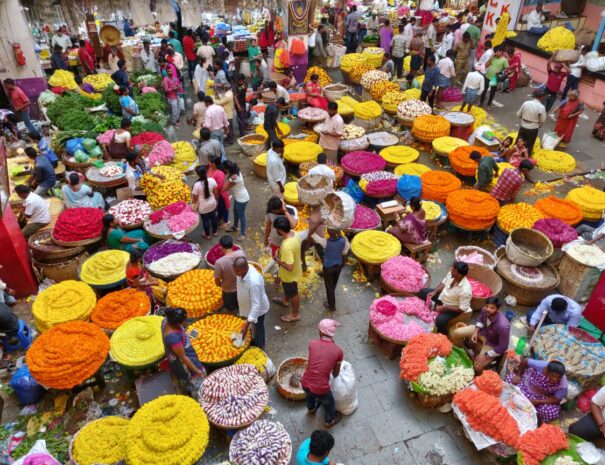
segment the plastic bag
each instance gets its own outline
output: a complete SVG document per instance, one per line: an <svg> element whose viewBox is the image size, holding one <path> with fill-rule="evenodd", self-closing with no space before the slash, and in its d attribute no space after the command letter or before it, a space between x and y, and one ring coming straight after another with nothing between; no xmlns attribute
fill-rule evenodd
<svg viewBox="0 0 605 465"><path fill-rule="evenodd" d="M545 131L542 138L541 145L543 149L548 150L554 150L562 139L562 137L559 137L557 133L553 131Z"/></svg>
<svg viewBox="0 0 605 465"><path fill-rule="evenodd" d="M89 161L89 155L88 155L82 150L78 149L74 154L75 161L79 163L85 163Z"/></svg>
<svg viewBox="0 0 605 465"><path fill-rule="evenodd" d="M358 185L353 179L350 179L347 185L344 190L344 192L350 195L356 203L361 203L364 197L364 193Z"/></svg>
<svg viewBox="0 0 605 465"><path fill-rule="evenodd" d="M397 190L399 194L403 199L408 200L412 197L421 195L422 185L421 178L415 175L411 175L403 174L399 179L397 183Z"/></svg>
<svg viewBox="0 0 605 465"><path fill-rule="evenodd" d="M90 156L94 158L100 158L103 156L103 152L101 148L98 145L94 147L89 151Z"/></svg>
<svg viewBox="0 0 605 465"><path fill-rule="evenodd" d="M82 144L86 152L90 152L97 144L96 140L88 138L84 138L83 140L82 138Z"/></svg>
<svg viewBox="0 0 605 465"><path fill-rule="evenodd" d="M340 371L338 377L334 378L331 377L330 385L335 401L337 411L345 415L349 415L355 412L358 406L357 385L354 371L352 365L346 361L342 361Z"/></svg>
<svg viewBox="0 0 605 465"><path fill-rule="evenodd" d="M60 465L60 462L53 457L48 450L46 444L45 440L37 440L36 442L25 456L14 462L13 465Z"/></svg>
<svg viewBox="0 0 605 465"><path fill-rule="evenodd" d="M71 156L73 156L77 150L84 150L84 146L82 144L82 138L75 138L67 141L65 148L66 152Z"/></svg>
<svg viewBox="0 0 605 465"><path fill-rule="evenodd" d="M578 398L576 405L582 412L587 413L591 410L591 405L590 407L592 397L597 393L597 389L590 389L583 392Z"/></svg>

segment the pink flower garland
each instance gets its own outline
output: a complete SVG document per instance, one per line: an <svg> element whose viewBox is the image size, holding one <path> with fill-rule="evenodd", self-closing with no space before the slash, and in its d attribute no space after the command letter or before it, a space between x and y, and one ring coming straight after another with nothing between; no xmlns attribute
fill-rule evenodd
<svg viewBox="0 0 605 465"><path fill-rule="evenodd" d="M388 260L381 265L381 276L385 283L392 288L398 291L415 293L425 286L425 279L426 273L423 267L417 262L411 258L399 255Z"/></svg>
<svg viewBox="0 0 605 465"><path fill-rule="evenodd" d="M470 284L472 289L472 293L473 297L487 298L493 295L492 291L490 287L483 283L479 281L472 278L467 278Z"/></svg>
<svg viewBox="0 0 605 465"><path fill-rule="evenodd" d="M171 217L167 219L167 223L169 227L172 232L178 232L185 231L195 224L198 220L198 215L190 210L186 210L181 213L177 215Z"/></svg>
<svg viewBox="0 0 605 465"><path fill-rule="evenodd" d="M574 240L579 236L574 228L561 220L557 218L547 218L545 219L540 219L534 223L533 228L534 229L543 233L550 239L555 248L560 248L565 244Z"/></svg>
<svg viewBox="0 0 605 465"><path fill-rule="evenodd" d="M386 165L386 161L380 156L372 152L360 151L356 151L346 154L341 160L341 166L348 172L357 175L359 175L376 171L380 171L384 169Z"/></svg>
<svg viewBox="0 0 605 465"><path fill-rule="evenodd" d="M154 166L162 165L170 163L174 159L175 155L175 151L171 144L164 140L158 142L154 144L148 156L147 160L149 165L153 167Z"/></svg>
<svg viewBox="0 0 605 465"><path fill-rule="evenodd" d="M379 215L375 211L370 208L360 204L357 204L355 210L354 216L354 220L350 227L352 229L361 230L372 229L378 226L381 221Z"/></svg>
<svg viewBox="0 0 605 465"><path fill-rule="evenodd" d="M414 297L403 299L397 299L388 295L381 298L374 300L370 308L370 319L373 325L385 336L391 339L404 342L409 340L419 334L427 333L430 329L413 320L406 322L406 316L415 316L428 323L433 323L433 315L422 300Z"/></svg>

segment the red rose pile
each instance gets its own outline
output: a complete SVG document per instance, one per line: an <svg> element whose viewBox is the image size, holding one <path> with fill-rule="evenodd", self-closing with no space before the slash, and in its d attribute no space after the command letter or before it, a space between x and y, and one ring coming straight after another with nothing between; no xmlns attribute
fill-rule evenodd
<svg viewBox="0 0 605 465"><path fill-rule="evenodd" d="M61 242L69 243L81 241L99 237L101 235L103 210L94 208L73 208L64 211L60 214L54 227L52 234L53 238Z"/></svg>
<svg viewBox="0 0 605 465"><path fill-rule="evenodd" d="M131 142L131 146L142 145L152 145L158 142L165 140L165 139L161 134L154 132L146 131L148 132L143 132L137 135L132 137Z"/></svg>

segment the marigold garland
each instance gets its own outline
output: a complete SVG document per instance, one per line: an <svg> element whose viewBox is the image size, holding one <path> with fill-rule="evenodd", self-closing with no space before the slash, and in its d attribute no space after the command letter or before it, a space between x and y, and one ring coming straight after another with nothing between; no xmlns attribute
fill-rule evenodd
<svg viewBox="0 0 605 465"><path fill-rule="evenodd" d="M398 176L407 175L411 175L420 176L425 173L432 170L431 168L423 164L417 163L405 163L396 167L393 172Z"/></svg>
<svg viewBox="0 0 605 465"><path fill-rule="evenodd" d="M468 146L462 146L455 149L448 154L448 157L455 172L463 176L474 176L477 170L477 162L471 159L470 158L471 153L477 151L483 157L490 156L491 158L492 154L486 148L470 145Z"/></svg>
<svg viewBox="0 0 605 465"><path fill-rule="evenodd" d="M474 379L474 382L478 389L499 398L503 388L503 382L499 375L495 372L490 370L485 370L482 374Z"/></svg>
<svg viewBox="0 0 605 465"><path fill-rule="evenodd" d="M421 96L421 89L412 88L408 89L403 92L407 97L408 99L412 99L419 100Z"/></svg>
<svg viewBox="0 0 605 465"><path fill-rule="evenodd" d="M358 118L366 121L378 118L382 115L383 111L381 107L377 102L373 101L365 101L367 102L362 102L356 105L354 109L354 115Z"/></svg>
<svg viewBox="0 0 605 465"><path fill-rule="evenodd" d="M386 110L393 113L397 112L398 104L408 99L409 99L408 95L398 89L391 91L387 91L383 94L382 99L382 107Z"/></svg>
<svg viewBox="0 0 605 465"><path fill-rule="evenodd" d="M386 162L392 164L401 164L410 163L415 161L419 158L419 154L418 150L408 146L398 145L387 147L380 151L380 156L385 159Z"/></svg>
<svg viewBox="0 0 605 465"><path fill-rule="evenodd" d="M80 273L80 279L84 282L91 285L105 285L119 282L126 278L126 266L130 258L129 252L119 250L107 250L95 253L83 263Z"/></svg>
<svg viewBox="0 0 605 465"><path fill-rule="evenodd" d="M351 243L351 250L355 256L366 263L373 264L380 264L391 258L400 254L401 250L401 243L393 235L380 231L368 230L356 234Z"/></svg>
<svg viewBox="0 0 605 465"><path fill-rule="evenodd" d="M266 371L266 366L268 361L268 357L266 353L261 349L257 347L248 347L242 354L234 363L235 365L240 364L250 364L254 365L261 375Z"/></svg>
<svg viewBox="0 0 605 465"><path fill-rule="evenodd" d="M212 270L206 270L196 269L187 272L180 276L169 284L167 292L167 305L174 307L180 307L186 310L189 318L201 317L205 314L216 310L222 306L222 292L220 287L216 286L214 279L214 274Z"/></svg>
<svg viewBox="0 0 605 465"><path fill-rule="evenodd" d="M78 465L113 464L124 459L125 438L127 427L129 423L129 419L118 416L106 416L90 422L80 429L74 438L72 453L74 460Z"/></svg>
<svg viewBox="0 0 605 465"><path fill-rule="evenodd" d="M185 172L191 169L192 166L195 162L197 160L197 156L194 148L189 142L183 141L178 141L171 144L175 152L175 155L170 164L168 165L180 171L181 172Z"/></svg>
<svg viewBox="0 0 605 465"><path fill-rule="evenodd" d="M127 320L137 316L144 316L149 312L151 305L149 297L144 292L129 288L110 293L101 298L97 303L92 313L91 318L92 322L104 329L109 330L114 330Z"/></svg>
<svg viewBox="0 0 605 465"><path fill-rule="evenodd" d="M382 102L383 96L388 92L395 92L399 91L399 84L392 81L379 81L379 82L372 84L370 92L373 99L379 102Z"/></svg>
<svg viewBox="0 0 605 465"><path fill-rule="evenodd" d="M199 404L191 398L183 395L164 395L144 404L133 416L127 428L125 457L127 465L192 465L199 460L204 453L208 443L210 426L206 415Z"/></svg>
<svg viewBox="0 0 605 465"><path fill-rule="evenodd" d="M198 329L199 336L191 341L201 363L217 363L232 359L241 355L251 342L251 332L246 333L245 344L241 347L235 347L231 338L232 333L240 333L245 321L233 315L225 314L212 314L190 325L189 329Z"/></svg>
<svg viewBox="0 0 605 465"><path fill-rule="evenodd" d="M32 375L38 383L49 388L58 389L70 389L82 383L95 374L105 361L109 350L109 339L102 329L93 324L80 321L74 321L58 325L41 334L33 343L26 355L26 363Z"/></svg>
<svg viewBox="0 0 605 465"><path fill-rule="evenodd" d="M551 196L537 200L534 207L540 211L545 218L557 218L570 225L575 225L581 221L583 217L582 209L575 203L569 200L565 200L551 195Z"/></svg>
<svg viewBox="0 0 605 465"><path fill-rule="evenodd" d="M359 84L362 77L365 73L375 69L373 66L367 63L363 63L351 70L349 76L352 82L356 84Z"/></svg>
<svg viewBox="0 0 605 465"><path fill-rule="evenodd" d="M313 142L301 141L287 145L284 150L284 159L289 162L297 164L305 162L316 161L318 155L323 152L322 146Z"/></svg>
<svg viewBox="0 0 605 465"><path fill-rule="evenodd" d="M449 194L460 189L462 185L461 181L454 175L445 171L434 170L421 174L422 187L422 198L425 199L445 203Z"/></svg>
<svg viewBox="0 0 605 465"><path fill-rule="evenodd" d="M449 136L451 128L450 122L445 118L441 116L429 115L422 115L413 120L412 135L418 140L422 142L431 142L438 137Z"/></svg>
<svg viewBox="0 0 605 465"><path fill-rule="evenodd" d="M379 47L366 47L362 53L362 55L366 57L366 61L375 68L379 68L382 64L384 55L384 50Z"/></svg>
<svg viewBox="0 0 605 465"><path fill-rule="evenodd" d="M56 325L76 320L87 321L89 318L96 304L96 295L90 286L83 282L71 280L66 280L49 287L40 292L34 301L32 308L32 312L37 330L42 332Z"/></svg>
<svg viewBox="0 0 605 465"><path fill-rule="evenodd" d="M540 149L540 150L534 152L532 156L534 160L536 160L538 167L546 171L550 171L558 173L571 173L576 167L576 162L574 157L564 152L553 150Z"/></svg>
<svg viewBox="0 0 605 465"><path fill-rule="evenodd" d="M460 147L468 146L470 144L468 142L462 139L454 137L448 136L442 136L444 137L439 137L433 140L432 143L433 150L438 154L443 155L448 155L452 151Z"/></svg>
<svg viewBox="0 0 605 465"><path fill-rule="evenodd" d="M284 188L284 200L289 204L294 206L299 205L298 191L297 182L295 181L285 183Z"/></svg>
<svg viewBox="0 0 605 465"><path fill-rule="evenodd" d="M501 208L497 219L498 225L505 233L510 234L511 231L517 228L531 228L535 222L543 218L541 212L529 204L521 202L519 203L506 205Z"/></svg>
<svg viewBox="0 0 605 465"><path fill-rule="evenodd" d="M558 26L551 29L538 40L537 46L545 51L554 53L559 50L574 50L576 46L576 41L574 33L564 26Z"/></svg>
<svg viewBox="0 0 605 465"><path fill-rule="evenodd" d="M110 342L110 352L112 359L124 366L133 367L143 367L159 360L165 355L161 327L163 317L154 315L150 315L131 318L118 327L111 337Z"/></svg>
<svg viewBox="0 0 605 465"><path fill-rule="evenodd" d="M428 363L429 359L438 356L447 357L452 351L453 346L446 336L440 334L431 333L427 334L422 334L412 338L402 352L400 363L401 370L400 375L401 379L408 381L417 381L420 375L429 369Z"/></svg>
<svg viewBox="0 0 605 465"><path fill-rule="evenodd" d="M510 20L510 16L507 12L501 15L492 40L492 46L495 47L501 45L505 40L509 22Z"/></svg>
<svg viewBox="0 0 605 465"><path fill-rule="evenodd" d="M282 122L278 122L278 126L281 131L282 131L282 135L279 139L287 138L291 133L291 128L289 125ZM261 135L265 137L268 137L268 135L264 128L262 124L256 126L255 131L256 134Z"/></svg>
<svg viewBox="0 0 605 465"><path fill-rule="evenodd" d="M605 210L605 192L588 185L582 187L573 189L566 196L565 200L573 202L581 208L585 219L590 220L597 220L601 219L603 210Z"/></svg>
<svg viewBox="0 0 605 465"><path fill-rule="evenodd" d="M467 230L476 231L490 228L496 220L500 208L499 203L495 198L488 194L480 191L472 190L459 190L449 194L446 201L446 206L450 220L457 226Z"/></svg>
<svg viewBox="0 0 605 465"><path fill-rule="evenodd" d="M343 56L340 61L340 69L346 72L350 72L354 69L367 63L367 57L360 53L350 53Z"/></svg>

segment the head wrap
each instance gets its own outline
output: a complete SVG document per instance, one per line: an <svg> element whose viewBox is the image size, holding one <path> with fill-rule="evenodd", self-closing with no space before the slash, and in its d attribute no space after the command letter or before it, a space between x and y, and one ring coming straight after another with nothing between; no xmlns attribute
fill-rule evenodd
<svg viewBox="0 0 605 465"><path fill-rule="evenodd" d="M333 337L335 334L336 328L341 324L337 321L332 319L323 319L319 322L318 327L319 331L326 336Z"/></svg>

